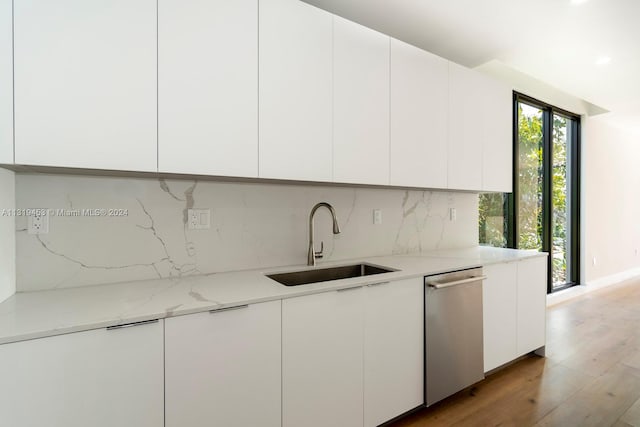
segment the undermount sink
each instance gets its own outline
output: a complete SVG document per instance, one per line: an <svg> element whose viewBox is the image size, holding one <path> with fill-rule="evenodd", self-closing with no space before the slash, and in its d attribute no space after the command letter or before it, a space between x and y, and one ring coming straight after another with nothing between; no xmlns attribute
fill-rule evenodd
<svg viewBox="0 0 640 427"><path fill-rule="evenodd" d="M270 278L286 286L294 286L322 282L350 278L367 276L396 271L396 270L368 264L356 264L352 265L299 271L267 275Z"/></svg>

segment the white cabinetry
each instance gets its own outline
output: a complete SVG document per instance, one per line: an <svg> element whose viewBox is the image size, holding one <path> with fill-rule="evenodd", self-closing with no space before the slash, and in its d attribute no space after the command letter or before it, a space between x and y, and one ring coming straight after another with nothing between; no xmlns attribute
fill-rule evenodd
<svg viewBox="0 0 640 427"><path fill-rule="evenodd" d="M484 370L487 372L530 352L545 346L546 310L546 283L547 259L543 256L520 260L516 262L496 264L483 267L487 278L483 285L484 358Z"/></svg>
<svg viewBox="0 0 640 427"><path fill-rule="evenodd" d="M15 2L15 161L19 164L147 171L157 171L157 115L156 0L32 0Z"/></svg>
<svg viewBox="0 0 640 427"><path fill-rule="evenodd" d="M364 426L376 426L424 403L424 287L422 278L414 278L365 287L364 356Z"/></svg>
<svg viewBox="0 0 640 427"><path fill-rule="evenodd" d="M282 365L283 427L363 426L363 320L362 287L343 291L336 291L282 300Z"/></svg>
<svg viewBox="0 0 640 427"><path fill-rule="evenodd" d="M503 83L483 76L484 82L481 87L484 93L482 110L483 118L483 156L482 160L483 172L482 190L492 192L512 192L513 146L513 112L512 91L510 87Z"/></svg>
<svg viewBox="0 0 640 427"><path fill-rule="evenodd" d="M8 164L13 163L13 29L12 24L13 14L13 0L0 0L0 164Z"/></svg>
<svg viewBox="0 0 640 427"><path fill-rule="evenodd" d="M317 181L332 181L332 15L298 0L260 0L259 14L259 177L270 178Z"/></svg>
<svg viewBox="0 0 640 427"><path fill-rule="evenodd" d="M435 188L447 188L448 100L448 61L418 48L391 38L390 66L390 185Z"/></svg>
<svg viewBox="0 0 640 427"><path fill-rule="evenodd" d="M422 278L375 284L351 289L283 300L283 426L325 426L329 425L352 426L376 426L418 406L423 403L424 355L423 313L424 297Z"/></svg>
<svg viewBox="0 0 640 427"><path fill-rule="evenodd" d="M0 389L0 412L4 426L96 427L163 427L163 327L161 322L114 330L101 329L27 341L0 345L0 376L4 385Z"/></svg>
<svg viewBox="0 0 640 427"><path fill-rule="evenodd" d="M188 315L167 319L165 328L166 368L166 427L183 427L208 425L217 426L281 426L281 301L274 301L227 310Z"/></svg>
<svg viewBox="0 0 640 427"><path fill-rule="evenodd" d="M479 73L454 63L449 62L449 118L448 123L449 131L448 172L448 188L462 190L473 190L478 191L482 189L482 164L483 150L482 137L483 119L482 110L484 106L482 101L481 78Z"/></svg>
<svg viewBox="0 0 640 427"><path fill-rule="evenodd" d="M517 339L517 287L518 267L517 262L511 263L495 264L484 267L483 271L487 278L483 283L483 307L484 371L487 372L500 366L516 358L517 351L516 347Z"/></svg>
<svg viewBox="0 0 640 427"><path fill-rule="evenodd" d="M546 333L547 257L537 257L519 261L518 266L518 295L517 308L518 312L517 323L518 327L517 336L517 351L519 356L539 348L545 345Z"/></svg>
<svg viewBox="0 0 640 427"><path fill-rule="evenodd" d="M389 179L389 37L350 21L334 16L334 36L333 135L333 180L339 182L388 185Z"/></svg>
<svg viewBox="0 0 640 427"><path fill-rule="evenodd" d="M489 78L476 71L471 70L451 62L449 68L449 158L448 185L449 189L484 191L512 191L512 137L511 90L506 86Z"/></svg>
<svg viewBox="0 0 640 427"><path fill-rule="evenodd" d="M197 0L158 0L158 168L160 172L252 177L258 177L258 0L214 0L205 2Z"/></svg>

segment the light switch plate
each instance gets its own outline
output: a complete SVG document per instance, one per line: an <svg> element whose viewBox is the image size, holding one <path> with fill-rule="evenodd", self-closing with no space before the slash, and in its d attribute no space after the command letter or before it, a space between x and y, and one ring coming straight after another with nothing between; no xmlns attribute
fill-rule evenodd
<svg viewBox="0 0 640 427"><path fill-rule="evenodd" d="M373 212L373 223L376 225L382 224L382 211L379 209L374 209Z"/></svg>
<svg viewBox="0 0 640 427"><path fill-rule="evenodd" d="M188 229L192 230L203 229L210 229L211 219L210 209L188 209Z"/></svg>

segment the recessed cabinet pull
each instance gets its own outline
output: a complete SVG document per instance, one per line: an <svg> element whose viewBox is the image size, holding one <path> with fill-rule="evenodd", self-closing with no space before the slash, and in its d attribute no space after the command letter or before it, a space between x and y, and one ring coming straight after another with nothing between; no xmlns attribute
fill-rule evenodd
<svg viewBox="0 0 640 427"><path fill-rule="evenodd" d="M105 329L109 330L116 330L121 329L138 326L149 324L156 323L160 320L158 319L152 319L154 320L150 320L138 322L134 322L125 324L110 326Z"/></svg>
<svg viewBox="0 0 640 427"><path fill-rule="evenodd" d="M354 287L339 289L335 290L338 292L344 292L351 291L355 290L360 289L363 287L361 286L358 286Z"/></svg>
<svg viewBox="0 0 640 427"><path fill-rule="evenodd" d="M383 285L389 284L391 282L389 281L385 281L383 282L379 282L366 285L369 287L373 287Z"/></svg>
<svg viewBox="0 0 640 427"><path fill-rule="evenodd" d="M215 313L228 311L241 309L248 308L249 305L247 304L243 305L241 305L229 307L226 307L217 309L213 309L208 312L213 314Z"/></svg>

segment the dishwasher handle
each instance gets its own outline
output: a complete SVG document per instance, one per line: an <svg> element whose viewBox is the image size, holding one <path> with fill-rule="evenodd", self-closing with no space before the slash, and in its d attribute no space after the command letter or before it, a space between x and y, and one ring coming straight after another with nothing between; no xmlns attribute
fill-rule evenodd
<svg viewBox="0 0 640 427"><path fill-rule="evenodd" d="M438 281L430 282L426 282L427 285L432 288L439 289L460 285L473 282L486 280L487 276L483 275L479 276L475 276L463 279L451 281L452 282L436 282Z"/></svg>

